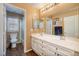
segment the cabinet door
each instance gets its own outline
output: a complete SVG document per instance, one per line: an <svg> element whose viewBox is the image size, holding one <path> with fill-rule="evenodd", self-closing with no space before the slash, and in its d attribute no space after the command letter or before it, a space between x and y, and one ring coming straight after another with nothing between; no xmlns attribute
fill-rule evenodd
<svg viewBox="0 0 79 59"><path fill-rule="evenodd" d="M39 55L44 56L45 54L44 49L43 51L42 40L36 39L37 38L32 38L32 49Z"/></svg>
<svg viewBox="0 0 79 59"><path fill-rule="evenodd" d="M57 46L54 44L52 44L48 42L43 41L43 45L48 49L53 52L56 52Z"/></svg>
<svg viewBox="0 0 79 59"><path fill-rule="evenodd" d="M73 56L74 55L74 51L60 46L58 46L57 53L58 55L69 56Z"/></svg>
<svg viewBox="0 0 79 59"><path fill-rule="evenodd" d="M49 49L47 49L49 48L44 46L43 48L45 52L44 54L47 56L56 56L56 52L52 51Z"/></svg>
<svg viewBox="0 0 79 59"><path fill-rule="evenodd" d="M35 47L35 44L34 39L33 37L31 43L32 49L36 48Z"/></svg>
<svg viewBox="0 0 79 59"><path fill-rule="evenodd" d="M43 47L45 48L43 48L46 54L44 55L49 56L55 56L56 54L56 46L53 44L51 44L47 42L43 41Z"/></svg>
<svg viewBox="0 0 79 59"><path fill-rule="evenodd" d="M45 56L45 53L42 46L40 45L38 50L41 56Z"/></svg>
<svg viewBox="0 0 79 59"><path fill-rule="evenodd" d="M39 49L38 47L39 53L43 56L47 55L46 54L45 52L46 50L46 49L43 45L43 41L42 40L38 40L38 45Z"/></svg>
<svg viewBox="0 0 79 59"><path fill-rule="evenodd" d="M40 55L38 51L37 41L36 43L35 38L32 37L31 45L33 50L34 51L39 55Z"/></svg>

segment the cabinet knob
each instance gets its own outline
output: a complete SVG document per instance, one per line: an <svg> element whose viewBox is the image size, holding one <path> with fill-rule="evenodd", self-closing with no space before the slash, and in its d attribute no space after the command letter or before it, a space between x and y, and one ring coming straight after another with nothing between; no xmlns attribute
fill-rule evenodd
<svg viewBox="0 0 79 59"><path fill-rule="evenodd" d="M55 49L58 50L58 48Z"/></svg>
<svg viewBox="0 0 79 59"><path fill-rule="evenodd" d="M60 56L60 54L57 54L57 56Z"/></svg>
<svg viewBox="0 0 79 59"><path fill-rule="evenodd" d="M56 51L55 54L56 56Z"/></svg>
<svg viewBox="0 0 79 59"><path fill-rule="evenodd" d="M42 54L43 56L43 53Z"/></svg>
<svg viewBox="0 0 79 59"><path fill-rule="evenodd" d="M43 49L43 46L42 47Z"/></svg>

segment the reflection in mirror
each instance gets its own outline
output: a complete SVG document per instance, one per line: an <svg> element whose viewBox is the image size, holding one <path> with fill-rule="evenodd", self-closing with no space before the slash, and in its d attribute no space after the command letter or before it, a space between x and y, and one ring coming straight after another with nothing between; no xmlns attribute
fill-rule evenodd
<svg viewBox="0 0 79 59"><path fill-rule="evenodd" d="M33 28L35 31L40 32L44 32L44 21L39 19L35 20L33 22ZM37 31L37 30L38 30L39 31Z"/></svg>
<svg viewBox="0 0 79 59"><path fill-rule="evenodd" d="M46 34L51 34L52 36L52 18L46 18Z"/></svg>
<svg viewBox="0 0 79 59"><path fill-rule="evenodd" d="M44 28L44 23L45 22L41 21L39 23L39 28L42 29Z"/></svg>
<svg viewBox="0 0 79 59"><path fill-rule="evenodd" d="M34 20L33 23L33 29L35 30L39 28L39 20Z"/></svg>
<svg viewBox="0 0 79 59"><path fill-rule="evenodd" d="M77 37L79 38L79 21L78 17L79 17L78 15L74 15L72 16L64 17L64 36Z"/></svg>
<svg viewBox="0 0 79 59"><path fill-rule="evenodd" d="M46 24L45 27L46 25L45 31L46 29L46 34L50 34L59 36L63 36L66 37L64 36L69 37L79 38L79 10L77 9L78 10L67 11L65 14L65 12L61 14L56 15L51 18L46 18Z"/></svg>
<svg viewBox="0 0 79 59"><path fill-rule="evenodd" d="M53 34L56 35L62 35L63 33L62 27L63 29L62 22L62 18L55 18L53 21Z"/></svg>

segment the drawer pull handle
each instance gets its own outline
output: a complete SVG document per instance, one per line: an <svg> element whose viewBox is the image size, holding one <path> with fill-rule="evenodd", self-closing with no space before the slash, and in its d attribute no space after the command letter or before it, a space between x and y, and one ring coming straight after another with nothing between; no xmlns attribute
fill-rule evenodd
<svg viewBox="0 0 79 59"><path fill-rule="evenodd" d="M55 49L58 50L58 48Z"/></svg>
<svg viewBox="0 0 79 59"><path fill-rule="evenodd" d="M55 54L56 56L56 51Z"/></svg>
<svg viewBox="0 0 79 59"><path fill-rule="evenodd" d="M43 42L42 41L42 43L43 43Z"/></svg>

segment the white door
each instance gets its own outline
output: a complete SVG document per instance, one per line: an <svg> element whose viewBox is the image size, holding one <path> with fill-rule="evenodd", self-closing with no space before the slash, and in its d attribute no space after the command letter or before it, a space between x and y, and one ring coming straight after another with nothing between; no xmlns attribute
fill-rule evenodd
<svg viewBox="0 0 79 59"><path fill-rule="evenodd" d="M3 18L4 18L3 21L3 30L4 34L3 35L3 54L5 57L6 53L6 37L7 39L6 34L6 8L4 3L3 6L3 15L4 13Z"/></svg>
<svg viewBox="0 0 79 59"><path fill-rule="evenodd" d="M67 16L69 17L64 17L64 34L65 36L69 36L74 37L75 35L75 16Z"/></svg>
<svg viewBox="0 0 79 59"><path fill-rule="evenodd" d="M0 56L5 55L5 48L3 47L6 45L2 42L4 42L6 38L5 37L5 10L3 9L5 9L3 4L0 4Z"/></svg>

